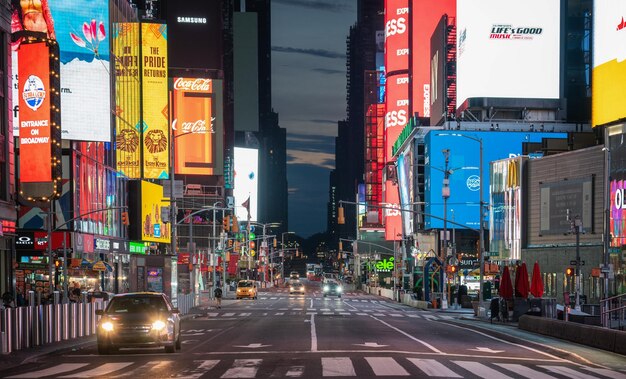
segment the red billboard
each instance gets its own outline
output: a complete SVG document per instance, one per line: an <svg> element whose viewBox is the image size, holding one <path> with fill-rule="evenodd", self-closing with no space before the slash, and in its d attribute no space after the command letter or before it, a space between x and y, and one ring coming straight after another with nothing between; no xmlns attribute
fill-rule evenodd
<svg viewBox="0 0 626 379"><path fill-rule="evenodd" d="M27 44L21 44L17 54L20 64L18 70L18 86L20 117L20 174L19 178L22 183L52 182L52 150L51 117L50 112L51 106L49 46L43 42Z"/></svg>
<svg viewBox="0 0 626 379"><path fill-rule="evenodd" d="M392 148L398 137L410 119L409 108L409 76L406 72L405 74L395 75L387 78L386 85L386 104L385 127L385 151L386 163L393 160Z"/></svg>
<svg viewBox="0 0 626 379"><path fill-rule="evenodd" d="M204 175L213 175L215 166L215 108L213 80L204 78L178 78L173 79L172 103L173 108L172 127L174 135L175 151L175 174Z"/></svg>
<svg viewBox="0 0 626 379"><path fill-rule="evenodd" d="M411 41L410 48L412 63L411 61L412 79L412 93L411 114L418 113L420 117L430 117L431 93L430 83L431 79L431 67L430 54L431 48L430 44L431 38L442 15L447 14L450 19L456 16L456 0L440 0L436 1L422 0L411 0Z"/></svg>
<svg viewBox="0 0 626 379"><path fill-rule="evenodd" d="M409 0L385 0L385 66L386 72L392 74L396 71L409 69Z"/></svg>
<svg viewBox="0 0 626 379"><path fill-rule="evenodd" d="M385 229L385 240L398 240L402 239L402 222L400 208L399 187L390 180L386 180L384 193L385 199L384 219Z"/></svg>

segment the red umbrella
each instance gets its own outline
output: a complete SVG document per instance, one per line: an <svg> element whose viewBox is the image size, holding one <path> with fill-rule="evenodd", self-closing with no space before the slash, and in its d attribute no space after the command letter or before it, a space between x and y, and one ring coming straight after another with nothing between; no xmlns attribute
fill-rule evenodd
<svg viewBox="0 0 626 379"><path fill-rule="evenodd" d="M541 298L544 292L544 288L538 262L535 262L534 264L531 283L530 292L535 298Z"/></svg>
<svg viewBox="0 0 626 379"><path fill-rule="evenodd" d="M513 291L512 284L509 271L508 266L505 266L502 275L500 282L499 289L499 296L505 299L511 299L513 295Z"/></svg>
<svg viewBox="0 0 626 379"><path fill-rule="evenodd" d="M515 282L515 291L516 297L527 298L529 293L529 288L527 267L524 261L521 266L520 265L516 271Z"/></svg>

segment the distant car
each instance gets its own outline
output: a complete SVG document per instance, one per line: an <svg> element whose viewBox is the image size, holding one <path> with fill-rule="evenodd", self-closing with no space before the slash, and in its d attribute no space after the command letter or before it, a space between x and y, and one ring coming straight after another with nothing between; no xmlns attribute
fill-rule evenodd
<svg viewBox="0 0 626 379"><path fill-rule="evenodd" d="M248 280L242 280L238 282L236 292L236 299L247 298L253 299L257 299L257 288L255 282Z"/></svg>
<svg viewBox="0 0 626 379"><path fill-rule="evenodd" d="M300 278L300 276L298 272L296 271L292 271L290 274L290 279L296 279L296 280Z"/></svg>
<svg viewBox="0 0 626 379"><path fill-rule="evenodd" d="M338 283L334 281L328 281L323 284L323 296L326 297L330 295L335 295L339 298L341 298L343 291L343 290L342 286Z"/></svg>
<svg viewBox="0 0 626 379"><path fill-rule="evenodd" d="M290 282L290 286L289 290L290 294L299 293L305 294L305 288L303 284L299 281L295 281L291 283Z"/></svg>
<svg viewBox="0 0 626 379"><path fill-rule="evenodd" d="M105 309L96 310L95 314L101 316L97 328L97 346L99 354L107 354L115 352L122 347L164 347L167 353L172 353L181 348L181 335L179 310L174 308L166 296L162 293L146 292L120 294L113 297Z"/></svg>

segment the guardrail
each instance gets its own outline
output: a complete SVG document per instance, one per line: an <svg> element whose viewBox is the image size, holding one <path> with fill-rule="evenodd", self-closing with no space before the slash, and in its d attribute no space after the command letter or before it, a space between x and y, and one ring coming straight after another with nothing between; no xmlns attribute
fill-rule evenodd
<svg viewBox="0 0 626 379"><path fill-rule="evenodd" d="M601 312L602 326L613 329L615 328L623 330L626 325L626 294L621 294L619 295L600 300L601 308Z"/></svg>
<svg viewBox="0 0 626 379"><path fill-rule="evenodd" d="M55 292L55 304L25 306L14 308L8 308L0 310L0 352L5 355L14 351L31 348L42 345L75 339L92 335L96 333L97 318L95 311L106 307L109 301L97 300L90 302L84 301L80 303L59 303L58 292ZM182 295L178 294L178 308L181 315L187 314L195 304L193 294ZM34 293L29 291L29 304L36 304Z"/></svg>

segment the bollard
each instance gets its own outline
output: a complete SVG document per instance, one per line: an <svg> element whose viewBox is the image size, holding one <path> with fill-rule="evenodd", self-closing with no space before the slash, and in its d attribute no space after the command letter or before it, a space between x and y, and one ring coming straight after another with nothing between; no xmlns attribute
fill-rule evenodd
<svg viewBox="0 0 626 379"><path fill-rule="evenodd" d="M87 336L91 335L92 327L92 321L91 323L92 315L92 303L87 303L85 307L84 318L85 332L85 336Z"/></svg>
<svg viewBox="0 0 626 379"><path fill-rule="evenodd" d="M78 312L77 308L78 304L76 303L71 303L69 308L70 308L69 316L70 326L69 331L70 329L70 334L69 339L73 339L77 337L77 332L78 328L77 324L77 316Z"/></svg>
<svg viewBox="0 0 626 379"><path fill-rule="evenodd" d="M34 290L33 292L32 290L28 292L28 305L31 306L35 306L35 297Z"/></svg>
<svg viewBox="0 0 626 379"><path fill-rule="evenodd" d="M14 322L15 309L6 309L3 313L2 324L3 322L2 329L2 353L5 354L13 352L13 335L16 333L13 326Z"/></svg>
<svg viewBox="0 0 626 379"><path fill-rule="evenodd" d="M84 336L84 307L85 303L82 303L78 304L77 302L78 307L78 311L76 316L78 329L77 336L79 338Z"/></svg>
<svg viewBox="0 0 626 379"><path fill-rule="evenodd" d="M20 349L29 348L31 347L32 334L31 323L32 311L30 306L21 308L19 313L17 325L17 333L21 338Z"/></svg>
<svg viewBox="0 0 626 379"><path fill-rule="evenodd" d="M48 305L42 305L42 337L41 344L43 345L47 344L51 342L51 328L52 326L50 309Z"/></svg>
<svg viewBox="0 0 626 379"><path fill-rule="evenodd" d="M64 303L63 305L62 303L62 315L61 319L62 329L62 340L68 340L70 335L70 308L68 303Z"/></svg>
<svg viewBox="0 0 626 379"><path fill-rule="evenodd" d="M54 316L53 325L54 330L53 337L53 342L59 342L61 341L62 329L62 319L61 314L62 308L62 304L58 303L53 306L53 312Z"/></svg>
<svg viewBox="0 0 626 379"><path fill-rule="evenodd" d="M39 319L39 314L40 306L34 305L32 308L31 324L32 336L31 343L30 347L35 347L40 345L41 337L41 325Z"/></svg>
<svg viewBox="0 0 626 379"><path fill-rule="evenodd" d="M56 291L56 289L53 293L53 300L55 305L60 303L60 295L59 291Z"/></svg>

